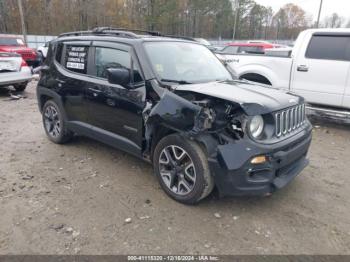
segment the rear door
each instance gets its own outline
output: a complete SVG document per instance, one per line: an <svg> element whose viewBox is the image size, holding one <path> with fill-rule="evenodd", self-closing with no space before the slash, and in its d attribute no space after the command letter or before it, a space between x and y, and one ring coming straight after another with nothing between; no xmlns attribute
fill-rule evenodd
<svg viewBox="0 0 350 262"><path fill-rule="evenodd" d="M315 104L335 106L342 106L344 93L345 88L347 84L347 80L350 67L350 39L349 35L343 34L328 34L314 33L309 39L305 39L309 44L305 53L300 52L298 57L295 58L295 62L292 68L292 79L291 90L305 97L306 101Z"/></svg>
<svg viewBox="0 0 350 262"><path fill-rule="evenodd" d="M68 122L74 122L77 124L82 125L89 122L88 115L88 107L86 99L86 89L91 78L89 75L88 67L90 47L91 41L73 41L71 42L59 43L57 47L55 60L58 62L57 69L50 78L50 83L58 92L63 99L63 104Z"/></svg>

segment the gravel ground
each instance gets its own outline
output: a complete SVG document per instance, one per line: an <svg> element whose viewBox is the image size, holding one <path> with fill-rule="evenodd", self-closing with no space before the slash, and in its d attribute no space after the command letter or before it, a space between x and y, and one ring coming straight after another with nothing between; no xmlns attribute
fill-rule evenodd
<svg viewBox="0 0 350 262"><path fill-rule="evenodd" d="M348 167L350 152L350 128L321 123L315 128L313 141L309 156L311 163L288 187L267 198L232 198L218 199L213 195L196 206L181 205L168 198L162 191L153 175L151 166L127 154L86 138L76 138L69 144L62 146L51 143L45 136L37 106L35 91L36 82L32 82L24 95L25 99L9 100L8 90L3 90L0 95L0 254L281 254L350 254L350 172Z"/></svg>

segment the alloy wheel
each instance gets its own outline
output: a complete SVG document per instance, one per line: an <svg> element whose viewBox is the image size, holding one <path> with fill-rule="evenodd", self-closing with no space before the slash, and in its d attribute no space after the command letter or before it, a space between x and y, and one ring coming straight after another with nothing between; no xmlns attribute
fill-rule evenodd
<svg viewBox="0 0 350 262"><path fill-rule="evenodd" d="M186 195L190 193L193 189L195 185L196 181L196 172L195 167L191 158L187 152L183 148L173 145L171 145L164 148L161 152L159 159L159 169L161 177L165 185L174 193L180 195Z"/></svg>
<svg viewBox="0 0 350 262"><path fill-rule="evenodd" d="M61 131L61 124L58 113L55 107L51 105L50 105L46 107L44 114L44 122L45 128L48 133L51 137L56 138L60 135Z"/></svg>

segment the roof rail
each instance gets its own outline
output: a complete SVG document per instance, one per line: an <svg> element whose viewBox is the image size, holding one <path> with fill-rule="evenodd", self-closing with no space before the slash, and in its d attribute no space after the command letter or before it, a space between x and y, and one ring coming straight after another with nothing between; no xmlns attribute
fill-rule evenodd
<svg viewBox="0 0 350 262"><path fill-rule="evenodd" d="M80 31L64 33L60 34L58 37L78 36L97 35L114 35L122 37L133 38L138 38L140 37L136 34L126 29L124 30L118 30L114 28L106 27L101 27L88 31Z"/></svg>
<svg viewBox="0 0 350 262"><path fill-rule="evenodd" d="M155 36L173 38L181 39L191 41L198 42L193 38L184 36L168 35L164 35L159 32L155 31L151 31L136 29L119 28L109 27L97 27L89 31L80 31L64 33L59 35L58 37L76 36L91 35L115 35L120 37L135 38L140 38L140 34L136 33L146 34L151 36Z"/></svg>
<svg viewBox="0 0 350 262"><path fill-rule="evenodd" d="M163 35L159 32L155 31L151 31L136 29L119 28L109 27L98 27L91 30L94 31L92 32L103 33L107 31L121 31L125 32L140 33L145 33L152 36L161 36Z"/></svg>
<svg viewBox="0 0 350 262"><path fill-rule="evenodd" d="M183 36L171 35L161 35L161 36L170 38L174 38L186 40L190 41L197 42L194 38L190 37Z"/></svg>
<svg viewBox="0 0 350 262"><path fill-rule="evenodd" d="M76 31L74 32L69 32L60 34L58 37L73 36L78 36L91 34L91 32L89 31Z"/></svg>

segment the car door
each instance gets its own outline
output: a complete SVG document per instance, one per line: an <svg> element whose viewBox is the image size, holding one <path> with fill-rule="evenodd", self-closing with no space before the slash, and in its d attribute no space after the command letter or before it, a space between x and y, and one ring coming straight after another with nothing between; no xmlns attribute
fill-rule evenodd
<svg viewBox="0 0 350 262"><path fill-rule="evenodd" d="M347 83L347 80L350 67L349 57L350 39L349 35L339 34L326 34L316 33L309 37L312 39L305 39L305 41L310 41L305 53L300 52L299 56L295 58L295 62L292 68L292 79L291 90L305 97L306 101L315 104L334 106L341 106L344 94L344 90Z"/></svg>
<svg viewBox="0 0 350 262"><path fill-rule="evenodd" d="M56 48L55 58L56 68L52 73L48 85L55 89L61 95L67 121L82 125L83 124L88 123L88 108L86 98L86 89L90 80L88 68L88 62L90 49L90 41L74 41L72 42L59 43Z"/></svg>
<svg viewBox="0 0 350 262"><path fill-rule="evenodd" d="M97 42L93 42L94 63L93 74L95 77L96 81L90 84L87 90L87 98L89 101L89 117L97 132L104 132L108 136L117 135L119 138L126 139L134 145L141 147L143 134L143 122L142 113L145 106L145 86L140 68L135 54L130 46L121 44L95 41ZM128 88L120 85L110 84L107 79L107 68L125 68L129 70L132 80Z"/></svg>

